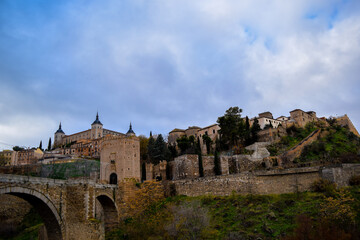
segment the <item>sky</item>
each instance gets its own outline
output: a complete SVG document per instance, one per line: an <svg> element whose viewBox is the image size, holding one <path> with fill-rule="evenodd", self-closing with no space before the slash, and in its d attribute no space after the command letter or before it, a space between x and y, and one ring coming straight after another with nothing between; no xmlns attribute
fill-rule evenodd
<svg viewBox="0 0 360 240"><path fill-rule="evenodd" d="M308 111L313 110L321 117L348 115L356 127L360 130L360 0L303 0L299 1L267 0L177 0L111 0L103 1L69 0L56 1L42 0L0 0L0 150L16 145L28 147L38 146L41 140L46 148L49 137L53 138L60 122L65 133L69 134L89 129L98 111L104 128L126 133L131 121L135 134L148 136L150 132L167 135L173 128L186 128L194 125L204 127L214 123L229 107L237 106L243 109L242 116L256 117L259 112L271 111L275 118L282 115L289 116L289 112L298 108Z"/></svg>

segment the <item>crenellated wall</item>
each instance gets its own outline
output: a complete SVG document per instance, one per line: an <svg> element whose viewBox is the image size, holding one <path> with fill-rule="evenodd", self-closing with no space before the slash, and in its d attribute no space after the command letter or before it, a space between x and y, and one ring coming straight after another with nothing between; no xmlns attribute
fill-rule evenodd
<svg viewBox="0 0 360 240"><path fill-rule="evenodd" d="M341 166L325 168L317 167L298 168L279 170L244 172L237 174L205 177L189 180L190 179L172 181L170 185L172 184L171 190L176 192L177 195L198 196L210 194L213 195L229 195L233 193L240 194L277 194L297 192L308 191L313 182L320 179L327 179L335 183L340 187L348 185L349 178L354 175L360 175L360 164L342 164Z"/></svg>

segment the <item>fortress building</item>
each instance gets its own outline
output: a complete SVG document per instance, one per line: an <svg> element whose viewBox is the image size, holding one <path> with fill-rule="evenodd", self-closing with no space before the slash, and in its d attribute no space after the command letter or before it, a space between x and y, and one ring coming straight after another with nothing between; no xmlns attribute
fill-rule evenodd
<svg viewBox="0 0 360 240"><path fill-rule="evenodd" d="M66 135L62 129L61 123L60 122L59 129L55 132L54 137L54 147L58 147L67 144L75 142L82 140L94 140L99 139L107 135L120 136L124 136L125 134L111 130L105 129L103 128L103 124L100 122L98 113L97 113L95 121L91 124L91 129L90 129L69 135ZM130 133L136 135L133 131L130 123L130 130L129 128Z"/></svg>

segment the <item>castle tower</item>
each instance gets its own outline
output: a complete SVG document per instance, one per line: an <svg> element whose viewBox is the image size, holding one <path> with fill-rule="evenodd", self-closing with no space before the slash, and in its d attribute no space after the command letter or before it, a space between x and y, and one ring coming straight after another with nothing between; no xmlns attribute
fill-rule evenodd
<svg viewBox="0 0 360 240"><path fill-rule="evenodd" d="M130 121L130 124L128 132L127 131L126 136L136 136L135 132L132 130L132 126Z"/></svg>
<svg viewBox="0 0 360 240"><path fill-rule="evenodd" d="M95 121L91 124L91 139L95 139L103 137L103 124L100 122L99 118L98 113L97 113Z"/></svg>
<svg viewBox="0 0 360 240"><path fill-rule="evenodd" d="M62 145L62 140L65 135L65 134L62 129L61 127L61 123L60 121L59 128L55 133L54 136L54 146L57 146Z"/></svg>

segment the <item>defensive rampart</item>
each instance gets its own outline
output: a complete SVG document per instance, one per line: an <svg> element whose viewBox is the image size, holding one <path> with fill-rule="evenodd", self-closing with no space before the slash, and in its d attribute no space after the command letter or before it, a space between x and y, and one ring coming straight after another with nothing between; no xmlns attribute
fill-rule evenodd
<svg viewBox="0 0 360 240"><path fill-rule="evenodd" d="M171 182L171 188L173 195L175 191L176 195L198 196L210 194L213 195L229 195L233 193L240 194L279 194L305 191L309 190L312 183L316 180L323 179L327 179L335 183L340 187L348 185L349 178L354 175L360 175L360 164L343 164L341 165L327 168L317 167L297 168L280 170L262 171L245 172L237 174L199 178L190 180L177 180Z"/></svg>

